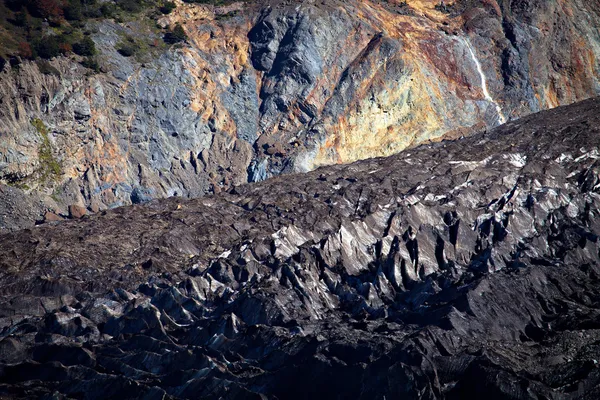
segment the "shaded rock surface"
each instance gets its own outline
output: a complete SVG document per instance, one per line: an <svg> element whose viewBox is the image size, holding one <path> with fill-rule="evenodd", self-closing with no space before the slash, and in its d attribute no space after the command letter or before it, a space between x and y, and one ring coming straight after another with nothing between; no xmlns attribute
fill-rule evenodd
<svg viewBox="0 0 600 400"><path fill-rule="evenodd" d="M366 0L287 1L275 0L232 4L226 7L180 3L173 12L157 21L162 26L182 24L190 42L163 51L153 44L163 39L142 20L120 24L110 20L91 23L88 29L100 52L99 61L104 72L95 75L72 59L58 58L50 62L59 75L43 74L35 63L23 62L17 70L7 65L0 74L0 184L11 185L22 202L34 205L17 217L9 211L11 200L0 196L0 230L31 226L48 211L67 216L69 204L79 204L98 211L164 197L195 197L284 173L312 170L318 166L393 154L403 149L443 137L458 137L537 111L574 102L600 94L600 7L597 1L578 0L458 1L441 8L439 0L384 1ZM116 49L125 36L146 44L149 49L143 61L121 55Z"/></svg>
<svg viewBox="0 0 600 400"><path fill-rule="evenodd" d="M0 235L0 396L24 398L264 398L459 399L470 398L547 399L596 399L600 394L600 325L599 194L600 98L526 117L469 138L426 145L389 157L321 168L310 173L285 176L233 188L229 192L193 200L169 199L107 211L84 218Z"/></svg>

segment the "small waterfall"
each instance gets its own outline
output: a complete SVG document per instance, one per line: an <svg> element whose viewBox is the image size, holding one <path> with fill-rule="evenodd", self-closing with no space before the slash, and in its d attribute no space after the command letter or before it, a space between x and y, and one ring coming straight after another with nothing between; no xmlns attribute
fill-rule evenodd
<svg viewBox="0 0 600 400"><path fill-rule="evenodd" d="M472 59L475 63L478 72L480 76L482 89L485 99L493 104L496 110L498 116L498 120L500 124L504 124L506 122L506 118L504 115L500 106L491 96L488 90L487 85L487 81L482 69L482 67L468 39L463 39L468 49Z"/></svg>

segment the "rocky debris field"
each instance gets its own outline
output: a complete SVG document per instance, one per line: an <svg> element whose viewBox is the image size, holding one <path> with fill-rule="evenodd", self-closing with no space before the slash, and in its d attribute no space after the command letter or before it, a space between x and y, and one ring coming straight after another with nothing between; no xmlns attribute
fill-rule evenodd
<svg viewBox="0 0 600 400"><path fill-rule="evenodd" d="M600 98L536 114L469 138L422 146L391 157L321 168L311 173L281 176L260 183L238 186L220 194L193 200L172 198L88 215L76 220L54 222L0 236L0 398L287 399L322 398L390 399L395 398L444 399L597 399L600 395L600 333L599 194Z"/></svg>

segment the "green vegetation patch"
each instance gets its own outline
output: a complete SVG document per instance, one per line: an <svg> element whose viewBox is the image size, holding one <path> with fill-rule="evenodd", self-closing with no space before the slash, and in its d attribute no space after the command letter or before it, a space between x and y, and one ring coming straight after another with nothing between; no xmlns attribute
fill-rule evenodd
<svg viewBox="0 0 600 400"><path fill-rule="evenodd" d="M164 43L163 45L159 39L150 40L148 36L136 35L136 37L122 33L120 39L115 47L118 53L125 57L133 57L136 61L141 63L148 62L156 55L157 50L164 48Z"/></svg>
<svg viewBox="0 0 600 400"><path fill-rule="evenodd" d="M112 19L118 23L135 23L148 24L156 29L156 22L162 15L171 13L178 5L171 0L0 0L0 72L8 64L17 69L22 60L37 60L41 72L54 75L58 72L48 64L38 60L48 60L58 56L75 54L81 57L81 64L95 72L101 70L98 61L103 56L99 55L94 42L86 28L94 25L89 23ZM157 50L161 50L170 44L178 45L188 39L184 29L178 24L168 29L157 32L150 36L134 35L134 38L124 36L116 48L121 55L134 58L141 63L151 60ZM221 7L232 3L236 0L183 0L189 3L208 4ZM219 15L216 19L226 19L236 15L236 11L223 15ZM156 38L162 36L162 40Z"/></svg>
<svg viewBox="0 0 600 400"><path fill-rule="evenodd" d="M0 0L0 56L4 61L14 56L23 59L50 59L57 56L68 54L72 52L84 57L93 57L97 53L94 42L84 31L88 22L112 18L118 22L133 21L143 19L155 19L159 14L159 8L172 11L176 5L170 2L164 2L157 0L110 0L106 1L96 0Z"/></svg>
<svg viewBox="0 0 600 400"><path fill-rule="evenodd" d="M88 36L85 36L82 40L72 45L72 50L77 54L83 56L94 56L97 52L94 41Z"/></svg>
<svg viewBox="0 0 600 400"><path fill-rule="evenodd" d="M49 181L55 181L63 172L61 163L54 157L51 143L48 136L48 130L44 123L38 117L30 121L40 135L42 139L38 152L39 170L39 178L41 183L46 183Z"/></svg>
<svg viewBox="0 0 600 400"><path fill-rule="evenodd" d="M171 1L166 1L168 2L163 3L163 5L159 7L159 11L164 14L169 14L176 8L176 4L175 3Z"/></svg>
<svg viewBox="0 0 600 400"><path fill-rule="evenodd" d="M173 44L181 42L186 41L188 38L183 28L180 24L176 24L173 29L166 33L164 37L165 42L171 44Z"/></svg>

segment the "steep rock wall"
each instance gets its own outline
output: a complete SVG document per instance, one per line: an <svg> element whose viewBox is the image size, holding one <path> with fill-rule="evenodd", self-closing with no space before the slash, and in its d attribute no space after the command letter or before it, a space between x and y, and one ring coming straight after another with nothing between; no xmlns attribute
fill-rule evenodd
<svg viewBox="0 0 600 400"><path fill-rule="evenodd" d="M0 181L10 185L0 208L0 228L14 228L33 223L48 209L66 215L68 204L79 204L95 211L159 197L176 196L194 197L286 172L311 170L321 165L389 155L416 144L445 137L459 137L535 111L569 103L600 93L600 5L582 0L554 1L458 1L441 7L439 1L343 1L331 0L324 2L271 1L254 4L235 3L221 8L180 3L175 11L157 22L163 26L181 23L189 36L188 44L154 52L143 63L120 55L115 49L122 35L145 35L159 42L161 38L138 22L125 24L105 21L92 26L94 42L101 51L102 73L93 74L72 60L64 58L52 60L60 75L43 75L34 63L23 63L17 71L7 66L0 74ZM28 205L19 216L9 210L19 202Z"/></svg>

